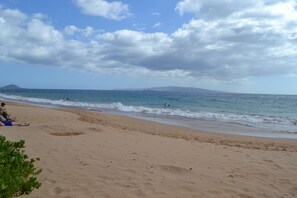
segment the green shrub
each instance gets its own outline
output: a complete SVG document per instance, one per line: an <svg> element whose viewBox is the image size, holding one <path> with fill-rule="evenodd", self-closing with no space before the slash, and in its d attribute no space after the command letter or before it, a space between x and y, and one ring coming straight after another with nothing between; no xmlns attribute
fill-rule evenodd
<svg viewBox="0 0 297 198"><path fill-rule="evenodd" d="M34 163L38 158L34 159L30 159L24 152L23 148L26 141L22 140L18 142L13 142L6 140L4 136L0 136L0 198L8 198L25 194L29 194L34 188L38 189L41 185L35 176L41 172L41 169L35 168Z"/></svg>

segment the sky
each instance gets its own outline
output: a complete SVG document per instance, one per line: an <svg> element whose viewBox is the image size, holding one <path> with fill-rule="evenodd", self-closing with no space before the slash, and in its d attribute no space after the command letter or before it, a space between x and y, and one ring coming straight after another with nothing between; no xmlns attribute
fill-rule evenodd
<svg viewBox="0 0 297 198"><path fill-rule="evenodd" d="M125 0L118 1L94 0L0 0L0 69L1 73L0 86L12 84L27 88L62 89L105 89L146 88L150 87L171 86L196 87L230 92L251 93L282 94L297 94L297 0L289 0L153 0L147 1Z"/></svg>

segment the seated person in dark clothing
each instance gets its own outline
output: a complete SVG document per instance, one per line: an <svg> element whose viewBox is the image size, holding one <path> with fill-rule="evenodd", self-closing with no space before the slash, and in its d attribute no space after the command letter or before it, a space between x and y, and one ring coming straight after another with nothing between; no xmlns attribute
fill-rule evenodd
<svg viewBox="0 0 297 198"><path fill-rule="evenodd" d="M1 103L0 108L0 126L27 126L30 124L28 123L20 123L14 122L14 119L11 119L7 113L7 110L4 108L6 104L5 103Z"/></svg>
<svg viewBox="0 0 297 198"><path fill-rule="evenodd" d="M0 106L0 116L2 116L7 120L15 121L15 119L10 117L10 113L9 115L8 112L6 108L5 107L6 104L2 102Z"/></svg>
<svg viewBox="0 0 297 198"><path fill-rule="evenodd" d="M0 115L2 115L6 120L8 118L7 109L6 111L5 106L6 104L2 102L0 106Z"/></svg>

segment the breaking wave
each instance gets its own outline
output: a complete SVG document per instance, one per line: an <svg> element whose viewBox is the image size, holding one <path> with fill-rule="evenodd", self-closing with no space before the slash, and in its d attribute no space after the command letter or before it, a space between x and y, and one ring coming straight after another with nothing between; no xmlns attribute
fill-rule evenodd
<svg viewBox="0 0 297 198"><path fill-rule="evenodd" d="M205 120L233 123L241 125L273 130L278 131L292 132L296 133L297 129L297 120L285 117L273 116L255 115L240 115L228 113L223 113L201 112L194 112L190 110L184 110L172 108L157 108L141 106L131 106L125 105L119 102L113 103L97 103L81 102L60 100L56 100L37 98L28 97L12 95L0 94L0 98L28 103L32 103L42 105L49 105L69 107L76 107L91 110L114 110L124 112L128 112L148 114L154 115L169 116L174 116L192 119Z"/></svg>

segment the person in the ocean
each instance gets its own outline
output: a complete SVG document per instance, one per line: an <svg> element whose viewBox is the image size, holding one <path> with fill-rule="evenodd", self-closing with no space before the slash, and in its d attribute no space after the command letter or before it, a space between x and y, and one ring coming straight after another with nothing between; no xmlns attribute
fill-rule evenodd
<svg viewBox="0 0 297 198"><path fill-rule="evenodd" d="M68 97L64 98L63 97L63 101L70 101L70 98Z"/></svg>
<svg viewBox="0 0 297 198"><path fill-rule="evenodd" d="M170 104L167 104L165 101L164 108L170 107Z"/></svg>

